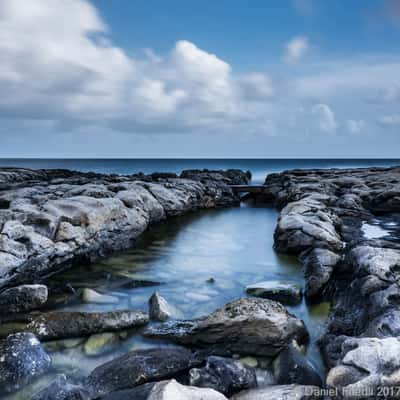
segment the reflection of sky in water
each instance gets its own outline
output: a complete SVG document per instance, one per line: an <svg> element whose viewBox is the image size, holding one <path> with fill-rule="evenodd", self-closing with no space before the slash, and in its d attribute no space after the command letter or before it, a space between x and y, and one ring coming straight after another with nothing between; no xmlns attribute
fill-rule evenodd
<svg viewBox="0 0 400 400"><path fill-rule="evenodd" d="M303 286L303 277L301 267L295 258L285 255L279 255L273 251L273 235L278 214L275 210L268 208L241 207L229 209L204 211L178 218L170 219L164 223L157 224L140 239L135 248L90 265L82 265L65 272L56 278L62 282L68 282L76 289L90 287L100 292L118 297L119 304L83 304L79 301L59 308L74 310L99 311L132 308L146 310L149 297L156 289L176 310L177 315L181 318L195 318L209 313L232 300L245 296L244 286L267 280L285 280L298 282ZM93 359L81 355L80 348L53 354L59 362L82 369L87 373L95 366L125 351L145 346L155 346L154 342L142 338L138 335L130 335L110 354ZM328 310L326 306L316 306L310 309L303 300L301 304L288 308L305 321L312 339L308 352L309 357L322 369L321 360L314 341L322 334L322 325ZM120 285L130 279L144 279L163 282L162 286L131 289L123 289ZM214 284L206 281L211 277L215 280Z"/></svg>
<svg viewBox="0 0 400 400"><path fill-rule="evenodd" d="M362 228L363 236L367 239L376 239L384 237L389 235L391 233L387 230L386 230L379 226L363 222L361 230Z"/></svg>

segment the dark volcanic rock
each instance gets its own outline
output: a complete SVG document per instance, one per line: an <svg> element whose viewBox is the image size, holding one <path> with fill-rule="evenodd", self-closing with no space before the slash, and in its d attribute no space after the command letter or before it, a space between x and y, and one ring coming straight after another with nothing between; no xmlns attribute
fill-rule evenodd
<svg viewBox="0 0 400 400"><path fill-rule="evenodd" d="M284 349L274 361L274 372L276 380L280 384L298 384L305 385L322 386L322 381L314 366L305 358L293 344Z"/></svg>
<svg viewBox="0 0 400 400"><path fill-rule="evenodd" d="M155 349L139 350L130 352L96 368L87 379L86 385L98 395L103 395L118 390L129 389L148 382L171 378L186 372L191 368L199 365L202 361L196 355L190 351L183 348L153 348Z"/></svg>
<svg viewBox="0 0 400 400"><path fill-rule="evenodd" d="M31 400L90 400L91 398L90 394L87 390L80 386L71 384L67 380L65 375L60 375L51 382L49 386L42 390L31 398Z"/></svg>
<svg viewBox="0 0 400 400"><path fill-rule="evenodd" d="M113 331L142 326L146 324L149 319L147 314L141 311L123 310L121 311L115 311L100 313L78 312L51 312L40 315L27 325L26 330L34 333L43 340L50 340L74 337L79 337L97 333Z"/></svg>
<svg viewBox="0 0 400 400"><path fill-rule="evenodd" d="M36 336L31 333L19 333L8 336L6 339L0 341L0 392L5 391L7 392L16 390L31 382L36 378L43 374L49 369L51 362L50 358L39 341Z"/></svg>
<svg viewBox="0 0 400 400"><path fill-rule="evenodd" d="M12 313L25 312L39 308L46 303L48 296L48 288L44 285L22 285L20 286L8 289L0 293L0 313Z"/></svg>
<svg viewBox="0 0 400 400"><path fill-rule="evenodd" d="M242 390L256 387L257 383L255 371L251 368L244 365L238 361L226 358L212 356L207 358L207 365L203 368L197 368L190 370L190 384L193 386L212 388L222 393L228 397Z"/></svg>
<svg viewBox="0 0 400 400"><path fill-rule="evenodd" d="M257 297L265 298L277 301L281 303L286 304L293 305L301 302L302 298L302 292L301 288L298 284L294 283L287 282L281 281L264 281L254 284L250 285L246 287L246 292L251 295Z"/></svg>
<svg viewBox="0 0 400 400"><path fill-rule="evenodd" d="M115 391L108 394L101 398L101 400L148 400L150 394L155 384L156 383L146 383L148 384L143 384L132 389L128 389Z"/></svg>
<svg viewBox="0 0 400 400"><path fill-rule="evenodd" d="M293 339L297 339L302 344L309 337L303 322L291 314L279 303L266 299L243 298L232 302L217 310L208 316L197 320L185 321L172 321L156 326L149 327L144 333L145 336L172 340L180 344L204 347L213 347L237 354L264 356L274 356L287 346Z"/></svg>

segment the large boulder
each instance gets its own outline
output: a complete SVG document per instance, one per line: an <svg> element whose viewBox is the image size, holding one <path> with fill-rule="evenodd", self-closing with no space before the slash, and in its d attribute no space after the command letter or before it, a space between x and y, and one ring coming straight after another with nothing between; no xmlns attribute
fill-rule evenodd
<svg viewBox="0 0 400 400"><path fill-rule="evenodd" d="M0 313L17 313L30 311L41 307L47 302L48 296L48 290L46 286L37 284L33 285L23 285L8 289L0 293Z"/></svg>
<svg viewBox="0 0 400 400"><path fill-rule="evenodd" d="M19 389L45 373L50 368L51 360L49 356L35 335L31 333L17 333L8 336L6 339L0 341L0 391L10 392Z"/></svg>
<svg viewBox="0 0 400 400"><path fill-rule="evenodd" d="M187 373L191 368L199 365L202 361L198 356L190 351L183 348L154 348L150 349L133 351L104 364L94 369L87 379L86 384L96 395L104 395L114 391L132 388L145 383L165 379L176 377L183 373Z"/></svg>
<svg viewBox="0 0 400 400"><path fill-rule="evenodd" d="M246 292L251 295L257 297L265 298L277 301L281 303L290 305L294 305L302 301L302 289L298 284L289 282L281 281L273 281L265 281L250 285L246 286Z"/></svg>
<svg viewBox="0 0 400 400"><path fill-rule="evenodd" d="M321 389L315 386L293 385L273 385L265 388L255 389L241 392L231 397L231 400L319 400L324 397L320 397Z"/></svg>
<svg viewBox="0 0 400 400"><path fill-rule="evenodd" d="M247 355L264 356L275 356L294 339L303 344L308 338L308 334L304 324L300 319L289 313L282 304L266 299L243 298L227 304L206 317L194 320L173 321L149 327L143 334L148 337L168 339L181 344L202 347L215 347L229 352Z"/></svg>
<svg viewBox="0 0 400 400"><path fill-rule="evenodd" d="M169 381L159 382L155 384L150 393L147 400L212 400L228 400L225 396L218 392L212 389L206 388L201 388L181 385L175 380L171 380Z"/></svg>
<svg viewBox="0 0 400 400"><path fill-rule="evenodd" d="M103 332L115 331L128 328L139 327L145 325L149 319L147 314L141 311L127 310L114 311L101 313L77 312L67 312L57 311L45 313L37 317L26 326L25 330L34 333L43 340L52 340L73 337L78 337L90 335Z"/></svg>
<svg viewBox="0 0 400 400"><path fill-rule="evenodd" d="M195 368L190 370L190 385L200 387L212 388L222 393L228 397L242 390L257 387L257 379L254 369L244 365L239 361L231 359L214 356L210 356L207 360L206 366L202 368Z"/></svg>

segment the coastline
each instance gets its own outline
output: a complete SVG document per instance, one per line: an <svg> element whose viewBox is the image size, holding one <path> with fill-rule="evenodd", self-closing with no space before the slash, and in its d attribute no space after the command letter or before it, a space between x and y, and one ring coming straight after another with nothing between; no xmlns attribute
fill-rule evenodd
<svg viewBox="0 0 400 400"><path fill-rule="evenodd" d="M400 246L395 235L391 238L366 238L362 224L390 215L397 224L400 211L400 167L387 168L293 170L270 175L266 178L264 193L253 195L258 203L274 204L280 211L274 238L276 251L299 256L304 268L306 284L305 295L309 302L333 301L325 335L320 340L321 350L328 368L326 386L346 399L358 388L375 394L383 386L396 387L399 383L393 371L400 370L400 361L392 357L400 348L397 338L400 328L397 306L399 294L397 269L400 264ZM2 272L2 289L26 283L33 283L61 268L66 268L80 258L91 260L128 247L151 224L163 219L204 208L237 206L241 198L231 190L230 185L249 184L249 175L241 171L186 171L179 176L164 173L126 176L78 173L67 171L32 171L15 169L0 173L2 226ZM249 344L243 340L249 329L239 323L227 337L213 336L215 321L223 325L230 305L200 321L188 321L178 326L173 322L162 325L159 331L153 328L147 330L148 335L155 337L166 336L173 341L192 347L209 347L208 343L224 343L223 349L236 353ZM239 316L265 313L261 320L255 318L251 330L271 329L269 316L278 316L292 327L288 337L281 336L265 354L272 357L285 352L294 337L300 345L306 335L301 324L282 308L257 302L234 303ZM204 365L204 358L194 359L188 354L187 366ZM132 324L147 324L146 316L130 316ZM252 355L260 353L267 342L256 342ZM9 262L17 253L23 261L10 267ZM30 249L21 250L21 242L26 246L26 237L31 241ZM97 388L97 377L88 380ZM206 336L195 336L203 329ZM33 332L40 336L40 328Z"/></svg>

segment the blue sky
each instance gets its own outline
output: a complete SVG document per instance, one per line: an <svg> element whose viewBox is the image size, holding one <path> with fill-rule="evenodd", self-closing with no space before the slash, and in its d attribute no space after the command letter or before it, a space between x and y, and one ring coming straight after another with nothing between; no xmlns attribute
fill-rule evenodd
<svg viewBox="0 0 400 400"><path fill-rule="evenodd" d="M400 0L352 0L348 1L296 0L208 1L62 0L3 0L0 5L0 89L4 94L0 100L0 156L13 157L398 157L400 116Z"/></svg>

